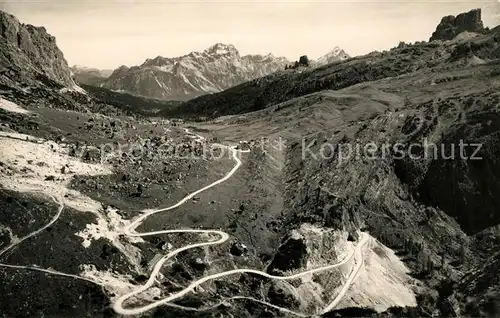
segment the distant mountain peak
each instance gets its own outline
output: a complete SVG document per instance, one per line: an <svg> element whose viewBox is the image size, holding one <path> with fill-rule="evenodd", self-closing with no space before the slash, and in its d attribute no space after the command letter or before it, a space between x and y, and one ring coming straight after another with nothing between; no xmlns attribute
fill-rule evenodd
<svg viewBox="0 0 500 318"><path fill-rule="evenodd" d="M216 43L205 50L206 53L218 55L239 55L239 53L235 46L231 44Z"/></svg>
<svg viewBox="0 0 500 318"><path fill-rule="evenodd" d="M125 65L121 65L121 66L114 70L111 74L111 76L116 76L120 74L124 74L130 69L129 67Z"/></svg>
<svg viewBox="0 0 500 318"><path fill-rule="evenodd" d="M72 66L69 68L74 69L78 69L85 70L90 69L92 68L82 65L76 64Z"/></svg>
<svg viewBox="0 0 500 318"><path fill-rule="evenodd" d="M154 58L150 58L146 59L144 63L140 66L149 66L153 65L160 66L164 64L169 63L169 59L159 55L158 56ZM123 66L119 67L122 68Z"/></svg>
<svg viewBox="0 0 500 318"><path fill-rule="evenodd" d="M337 61L341 61L349 58L350 57L344 50L337 46L335 46L331 51L317 59L317 63L321 65L328 64Z"/></svg>
<svg viewBox="0 0 500 318"><path fill-rule="evenodd" d="M100 69L77 64L70 67L71 75L76 82L80 84L90 85L97 86L99 85L115 71L108 69Z"/></svg>
<svg viewBox="0 0 500 318"><path fill-rule="evenodd" d="M171 99L184 100L205 94L217 92L253 79L267 75L283 69L288 62L285 58L275 57L271 54L263 55L249 55L241 56L233 44L217 43L200 52L195 51L179 57L168 58L159 56L155 58L146 60L142 65L132 67L128 69L121 68L116 70L103 84L104 87L114 90L124 91L134 94L159 99Z"/></svg>

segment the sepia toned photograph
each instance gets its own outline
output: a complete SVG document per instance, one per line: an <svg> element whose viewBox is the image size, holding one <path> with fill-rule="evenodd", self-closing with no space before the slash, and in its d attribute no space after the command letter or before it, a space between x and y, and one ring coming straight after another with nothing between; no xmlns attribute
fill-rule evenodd
<svg viewBox="0 0 500 318"><path fill-rule="evenodd" d="M192 0L0 0L0 318L132 318L377 317L500 317L500 0L308 0Z"/></svg>

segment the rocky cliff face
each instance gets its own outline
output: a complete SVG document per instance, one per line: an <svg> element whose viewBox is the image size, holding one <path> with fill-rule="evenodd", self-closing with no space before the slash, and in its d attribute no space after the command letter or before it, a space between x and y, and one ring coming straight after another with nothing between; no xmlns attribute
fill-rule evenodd
<svg viewBox="0 0 500 318"><path fill-rule="evenodd" d="M56 45L56 41L54 37L47 33L45 28L20 23L17 18L5 12L0 11L0 74L9 71L20 72L26 74L44 74L47 78L67 87L73 87L75 84L71 77L69 68L63 54Z"/></svg>
<svg viewBox="0 0 500 318"><path fill-rule="evenodd" d="M485 30L481 17L481 9L475 9L465 13L462 13L455 17L456 16L451 15L443 17L436 30L432 35L429 41L440 40L451 40L457 35L465 31L473 32L478 33L483 33Z"/></svg>
<svg viewBox="0 0 500 318"><path fill-rule="evenodd" d="M172 58L158 57L146 60L142 65L129 68L123 66L119 68L104 82L102 86L113 90L126 92L147 97L168 100L186 100L198 96L218 92L228 88L253 79L264 76L284 68L288 61L284 58L271 55L251 55L241 56L235 46L218 43L201 52L192 52L184 56Z"/></svg>

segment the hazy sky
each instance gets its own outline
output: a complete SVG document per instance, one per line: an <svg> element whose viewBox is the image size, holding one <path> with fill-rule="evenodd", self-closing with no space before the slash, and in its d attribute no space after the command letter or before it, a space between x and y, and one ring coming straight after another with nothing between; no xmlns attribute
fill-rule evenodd
<svg viewBox="0 0 500 318"><path fill-rule="evenodd" d="M360 1L199 1L152 1L67 0L33 1L0 1L0 8L15 15L24 23L44 26L56 39L70 65L76 64L101 68L115 68L121 65L139 65L146 59L160 55L168 57L183 55L193 51L201 51L217 42L234 44L241 54L257 53L264 54L270 53L296 60L301 55L306 54L311 58L316 58L339 46L353 56L396 46L401 41L428 40L442 16L463 12L475 8L482 8L484 25L492 27L500 24L500 0L466 1L411 1L407 0L379 1L370 0Z"/></svg>

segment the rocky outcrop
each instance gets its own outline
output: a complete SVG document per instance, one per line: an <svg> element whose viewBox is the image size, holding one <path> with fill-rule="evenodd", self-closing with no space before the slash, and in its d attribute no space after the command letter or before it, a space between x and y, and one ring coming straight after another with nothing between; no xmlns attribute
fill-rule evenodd
<svg viewBox="0 0 500 318"><path fill-rule="evenodd" d="M500 271L500 253L496 253L465 274L455 289L455 292L447 300L461 316L478 317L494 317L499 315L500 311L500 275L498 275Z"/></svg>
<svg viewBox="0 0 500 318"><path fill-rule="evenodd" d="M4 72L8 70L32 75L43 74L49 79L67 87L73 87L75 84L71 77L70 70L62 52L57 47L55 38L46 32L45 27L37 27L27 24L23 24L14 16L0 10L0 72Z"/></svg>
<svg viewBox="0 0 500 318"><path fill-rule="evenodd" d="M436 30L432 35L429 41L442 40L452 40L456 36L461 33L465 31L479 33L484 33L485 29L481 17L481 9L475 9L465 13L462 13L455 17L456 16L451 15L443 17Z"/></svg>
<svg viewBox="0 0 500 318"><path fill-rule="evenodd" d="M300 67L318 67L326 65L331 63L340 62L350 58L350 56L343 50L337 46L333 50L315 60L312 60L307 57L307 55L300 56L299 60L293 64L285 66L285 69L296 69Z"/></svg>
<svg viewBox="0 0 500 318"><path fill-rule="evenodd" d="M308 59L307 55L304 55L299 58L299 63L300 65L309 66L309 57Z"/></svg>
<svg viewBox="0 0 500 318"><path fill-rule="evenodd" d="M215 93L250 80L270 74L284 68L288 61L281 57L276 57L271 54L265 55L249 55L241 56L237 49L233 45L218 43L201 52L192 52L183 56L172 58L159 56L153 59L147 59L141 66L134 66L130 68L123 66L114 71L108 79L104 81L102 86L115 91L128 93L141 96L165 100L187 100L202 95Z"/></svg>
<svg viewBox="0 0 500 318"><path fill-rule="evenodd" d="M300 67L308 67L312 64L311 63L307 55L303 55L301 56L300 56L299 60L294 63L295 64L287 65L285 66L285 70L288 69L296 69Z"/></svg>

